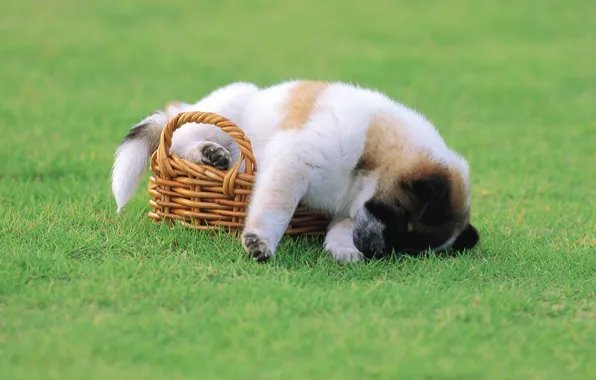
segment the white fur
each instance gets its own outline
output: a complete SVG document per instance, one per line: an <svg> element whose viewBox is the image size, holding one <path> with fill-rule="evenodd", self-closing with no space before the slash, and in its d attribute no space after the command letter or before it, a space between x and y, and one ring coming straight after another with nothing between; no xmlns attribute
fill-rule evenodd
<svg viewBox="0 0 596 380"><path fill-rule="evenodd" d="M352 219L348 218L343 219L339 218L331 222L325 240L325 250L335 259L340 263L363 260L363 255L354 245L352 237L353 231L353 223Z"/></svg>
<svg viewBox="0 0 596 380"><path fill-rule="evenodd" d="M297 130L282 130L278 128L284 116L284 104L291 90L298 82L292 81L261 89L249 83L235 83L217 90L193 105L184 104L167 110L154 117L163 129L167 119L178 112L196 110L216 112L236 122L250 138L258 165L257 176L242 241L247 242L247 236L257 236L260 247L266 247L262 255L272 257L299 201L311 208L328 212L333 218L325 243L326 248L334 258L341 262L359 260L362 256L352 241L352 221L364 204L373 194L378 178L372 177L353 176L353 170L363 151L368 127L372 117L380 113L391 116L400 121L407 130L411 143L428 151L435 160L457 166L467 179L468 166L464 159L448 148L434 126L420 114L378 92L342 83L331 83L319 97L314 111L306 125ZM132 195L147 165L148 152L138 143L121 146L118 150L113 175L113 191L120 210ZM238 150L231 138L214 126L185 125L174 133L171 151L188 158L188 151L196 148L196 144L202 141L213 141L223 146L231 153L234 162L238 156Z"/></svg>

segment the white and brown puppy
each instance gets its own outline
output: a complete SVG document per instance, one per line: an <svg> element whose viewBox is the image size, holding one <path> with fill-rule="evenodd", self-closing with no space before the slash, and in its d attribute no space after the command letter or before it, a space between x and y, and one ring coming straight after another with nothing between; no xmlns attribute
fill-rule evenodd
<svg viewBox="0 0 596 380"><path fill-rule="evenodd" d="M479 239L477 231L470 223L469 165L460 155L448 148L434 126L420 114L378 92L342 83L329 83L314 81L289 81L263 89L249 83L235 83L216 90L195 104L173 104L147 117L133 127L118 149L113 169L112 185L119 212L134 193L137 185L146 169L149 156L157 147L160 132L170 118L179 112L196 110L216 112L236 122L251 140L259 168L242 238L243 247L255 260L262 261L272 257L298 204L330 213L332 220L325 241L325 248L339 263L383 256L393 253L415 253L429 250L443 250L449 247L459 250L473 248ZM213 126L187 124L174 133L171 151L191 161L209 164L225 169L238 158L239 151L231 138Z"/></svg>

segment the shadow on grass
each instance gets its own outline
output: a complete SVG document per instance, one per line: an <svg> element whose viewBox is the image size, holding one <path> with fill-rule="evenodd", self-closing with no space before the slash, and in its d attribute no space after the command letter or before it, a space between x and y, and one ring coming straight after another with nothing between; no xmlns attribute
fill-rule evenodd
<svg viewBox="0 0 596 380"><path fill-rule="evenodd" d="M442 261L447 262L464 258L470 259L481 259L487 257L487 252L478 246L470 250L456 251L451 249L440 252L427 251L416 254L398 254L394 253L385 257L350 263L339 264L323 250L324 236L318 237L302 237L284 238L279 246L276 256L266 263L256 265L270 265L288 270L299 271L307 269L322 268L330 273L363 271L369 274L376 271L382 272L388 270L394 271L408 266L414 263L421 264L428 261Z"/></svg>

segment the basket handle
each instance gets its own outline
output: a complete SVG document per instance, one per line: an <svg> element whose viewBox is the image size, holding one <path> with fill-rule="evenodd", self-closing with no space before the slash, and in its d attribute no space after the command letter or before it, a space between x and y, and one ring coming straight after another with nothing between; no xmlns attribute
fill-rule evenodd
<svg viewBox="0 0 596 380"><path fill-rule="evenodd" d="M244 172L251 175L256 169L256 161L254 157L250 140L245 134L243 130L236 125L233 121L221 115L210 112L193 111L179 113L170 119L162 131L160 138L160 142L156 154L156 158L159 165L169 177L175 177L176 174L170 163L170 150L174 131L187 123L210 124L218 127L232 138L239 147L240 154L236 163L229 169L224 178L224 192L228 196L233 195L234 183L240 167L243 162L245 162L245 167Z"/></svg>

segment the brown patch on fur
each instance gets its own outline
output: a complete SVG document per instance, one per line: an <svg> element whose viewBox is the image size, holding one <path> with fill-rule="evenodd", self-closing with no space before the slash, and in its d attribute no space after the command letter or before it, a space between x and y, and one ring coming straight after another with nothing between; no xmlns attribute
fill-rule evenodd
<svg viewBox="0 0 596 380"><path fill-rule="evenodd" d="M302 81L294 86L290 91L289 97L286 103L286 115L280 126L281 129L299 129L307 122L310 116L315 109L317 100L321 93L327 88L328 84L323 82L315 81Z"/></svg>
<svg viewBox="0 0 596 380"><path fill-rule="evenodd" d="M407 134L403 132L403 127L400 121L391 116L383 115L374 115L370 121L366 136L365 148L354 170L359 171L391 170L390 176L395 176L407 169L412 159L412 152L408 145L408 138ZM382 155L377 154L378 151L383 151Z"/></svg>
<svg viewBox="0 0 596 380"><path fill-rule="evenodd" d="M462 175L459 171L452 167L447 167L446 169L451 186L451 201L455 211L465 222L465 223L469 223L470 219L470 209L466 207L468 191L467 191L464 179Z"/></svg>

